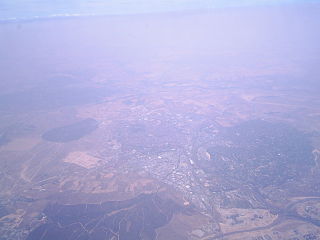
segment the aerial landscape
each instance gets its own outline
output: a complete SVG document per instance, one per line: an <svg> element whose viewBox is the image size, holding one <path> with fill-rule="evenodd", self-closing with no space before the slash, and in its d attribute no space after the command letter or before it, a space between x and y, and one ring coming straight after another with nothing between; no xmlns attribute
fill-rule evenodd
<svg viewBox="0 0 320 240"><path fill-rule="evenodd" d="M320 4L316 0L278 5L239 6L210 9L193 9L152 12L74 16L0 19L0 240L243 240L320 240ZM8 9L0 4L0 12Z"/></svg>

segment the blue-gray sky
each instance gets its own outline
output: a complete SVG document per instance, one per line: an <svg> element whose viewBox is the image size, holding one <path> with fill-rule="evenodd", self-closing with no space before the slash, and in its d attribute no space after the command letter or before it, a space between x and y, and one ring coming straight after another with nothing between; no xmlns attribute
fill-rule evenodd
<svg viewBox="0 0 320 240"><path fill-rule="evenodd" d="M110 0L106 1L100 0L30 0L0 0L0 20L11 19L25 19L37 17L50 17L58 15L101 15L118 14L155 12L172 11L176 11L190 9L202 9L228 7L249 6L277 4L291 4L311 2L320 2L317 0Z"/></svg>

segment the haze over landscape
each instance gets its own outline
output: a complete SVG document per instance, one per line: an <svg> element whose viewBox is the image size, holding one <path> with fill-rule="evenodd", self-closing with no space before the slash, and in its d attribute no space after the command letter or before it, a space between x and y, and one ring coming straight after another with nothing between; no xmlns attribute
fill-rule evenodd
<svg viewBox="0 0 320 240"><path fill-rule="evenodd" d="M266 1L250 0L246 1L182 0L123 1L75 0L69 1L1 0L0 8L0 240L117 240L211 240L215 239L236 240L320 240L320 4L316 1Z"/></svg>

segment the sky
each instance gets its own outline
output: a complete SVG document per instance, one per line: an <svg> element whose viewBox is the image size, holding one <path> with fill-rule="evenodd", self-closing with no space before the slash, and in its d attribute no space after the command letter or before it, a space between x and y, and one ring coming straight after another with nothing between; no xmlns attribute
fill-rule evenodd
<svg viewBox="0 0 320 240"><path fill-rule="evenodd" d="M109 0L107 1L99 0L29 0L0 0L0 20L13 19L22 19L50 17L65 15L100 15L123 14L127 14L160 12L199 9L204 9L230 7L249 6L283 4L288 4L312 2L319 2L319 0Z"/></svg>

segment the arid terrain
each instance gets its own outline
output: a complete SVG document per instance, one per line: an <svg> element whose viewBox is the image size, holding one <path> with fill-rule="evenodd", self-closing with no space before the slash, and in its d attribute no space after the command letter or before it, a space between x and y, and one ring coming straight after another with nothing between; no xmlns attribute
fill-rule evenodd
<svg viewBox="0 0 320 240"><path fill-rule="evenodd" d="M320 100L319 70L310 66L320 60L319 48L314 49L306 43L305 54L300 53L301 44L294 26L290 28L285 25L295 20L296 9L287 10L285 18L272 9L237 14L226 11L213 16L209 13L185 15L168 14L164 20L162 15L126 18L121 17L50 20L41 22L9 23L0 26L1 32L7 35L0 48L7 55L1 68L0 111L0 240L6 240L84 240L117 239L192 240L235 239L262 240L320 240ZM258 46L252 51L245 36L252 31L250 17L260 15L261 35L267 35L269 27L275 27L274 45L267 43L271 38L254 41ZM302 18L307 19L309 28L320 25L315 10ZM244 18L245 33L232 33L232 23ZM232 21L228 23L224 34L219 35L220 29L216 21L227 18L228 14L232 14ZM210 39L194 47L211 28ZM266 21L270 10L277 25ZM177 34L183 45L172 39L172 34ZM24 38L24 46L15 42L15 38ZM124 45L124 38L131 38L130 46ZM311 39L312 33L306 32L314 44L320 37ZM233 45L231 40L224 41L228 36L240 44ZM5 41L11 41L10 47L3 48ZM188 23L191 30L180 29ZM198 29L196 25L204 25L206 29ZM209 45L216 35L217 41ZM35 57L28 57L33 50Z"/></svg>

